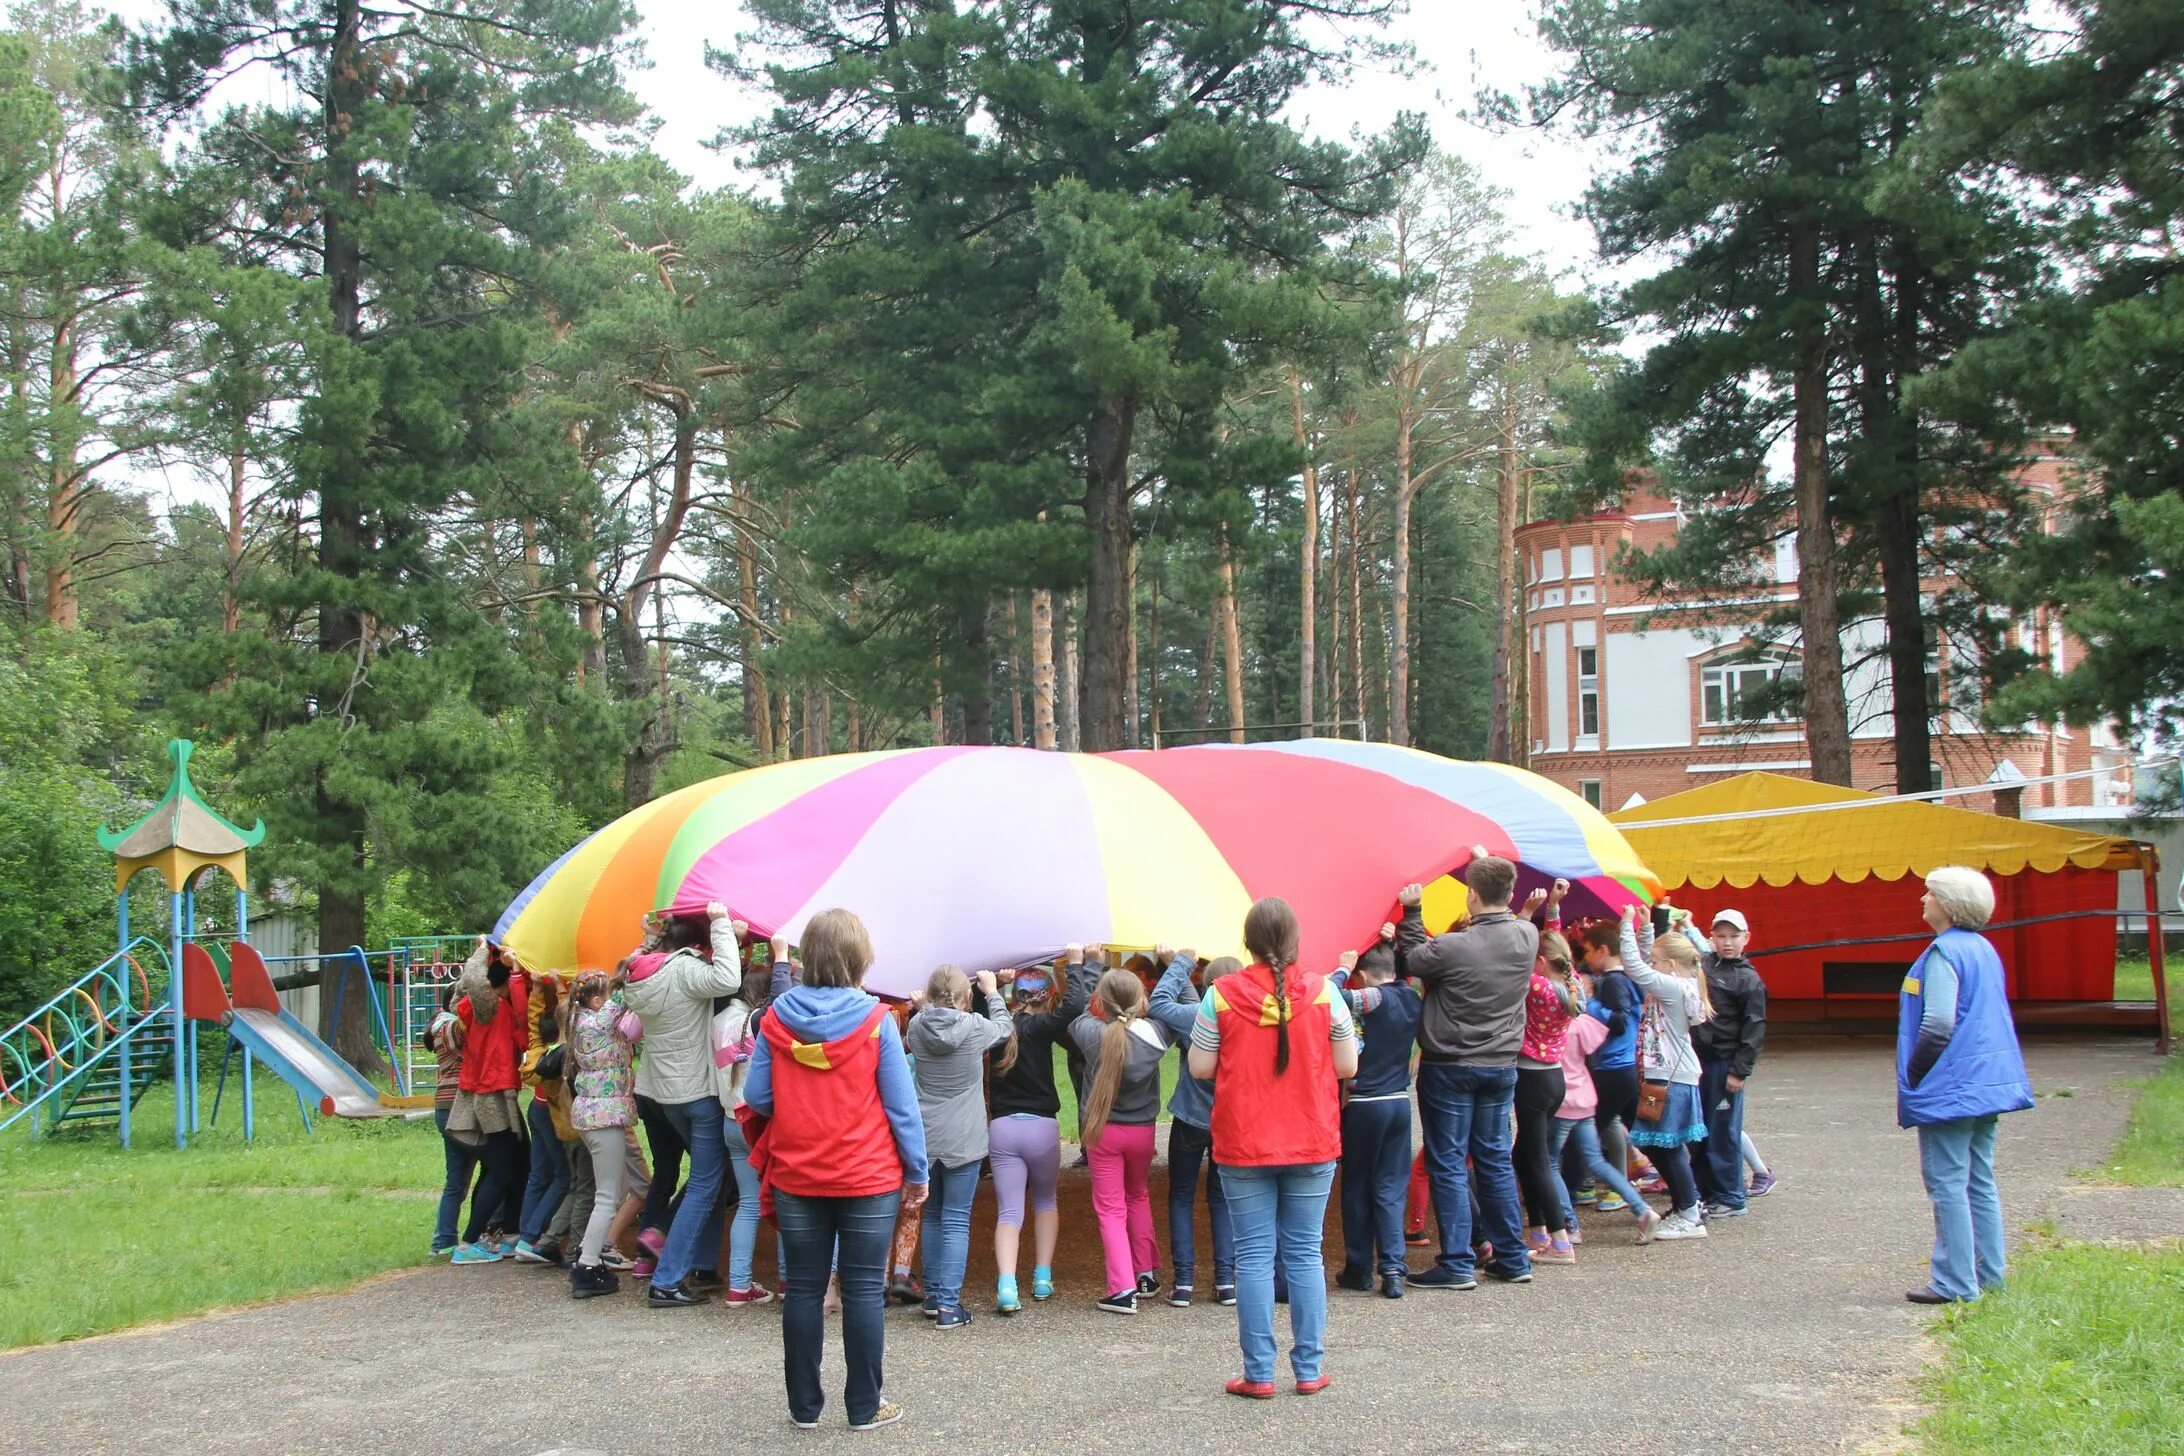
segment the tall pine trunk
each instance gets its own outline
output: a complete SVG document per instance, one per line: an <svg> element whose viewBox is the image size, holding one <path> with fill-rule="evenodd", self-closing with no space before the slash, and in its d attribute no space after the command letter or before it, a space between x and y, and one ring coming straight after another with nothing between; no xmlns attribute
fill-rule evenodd
<svg viewBox="0 0 2184 1456"><path fill-rule="evenodd" d="M1124 683L1125 748L1136 749L1141 746L1141 727L1139 639L1136 610L1138 553L1133 539L1128 544L1125 598L1128 604L1127 615L1128 628Z"/></svg>
<svg viewBox="0 0 2184 1456"><path fill-rule="evenodd" d="M1108 401L1089 421L1086 431L1085 517L1091 536L1091 560L1084 611L1081 744L1088 751L1109 751L1123 748L1123 675L1127 646L1127 595L1130 500L1129 460L1137 402L1124 396Z"/></svg>
<svg viewBox="0 0 2184 1456"><path fill-rule="evenodd" d="M363 187L349 119L362 113L365 100L364 61L360 54L362 0L336 0L323 110L327 202L320 227L332 328L345 347L361 346L361 253L349 213L362 207ZM366 559L366 484L359 478L363 462L351 455L326 464L319 488L321 586L316 646L329 676L346 676L349 686L332 707L344 716L362 680L368 646L357 584ZM314 811L322 833L321 842L342 869L319 884L318 945L329 954L366 940L365 875L368 827L363 809L338 795L321 768L314 777ZM321 1033L337 1053L369 1075L385 1066L374 1042L364 994L336 995L346 968L341 962L320 962ZM338 1025L333 1020L337 1001L343 1011Z"/></svg>
<svg viewBox="0 0 2184 1456"><path fill-rule="evenodd" d="M71 320L65 313L54 327L49 365L48 416L52 420L48 486L48 560L46 572L46 616L48 624L63 631L75 631L81 623L76 571L81 520L87 490L78 478L75 423L66 421L66 412L77 387L76 335ZM60 167L56 165L53 176L55 215L65 204Z"/></svg>
<svg viewBox="0 0 2184 1456"><path fill-rule="evenodd" d="M1301 376L1294 366L1288 371L1294 438L1302 459L1302 538L1300 558L1300 644L1299 715L1303 737L1314 737L1316 709L1316 593L1319 546L1319 480L1304 415Z"/></svg>
<svg viewBox="0 0 2184 1456"><path fill-rule="evenodd" d="M1346 472L1345 507L1348 523L1349 616L1347 650L1353 716L1361 740L1370 738L1364 666L1363 639L1364 597L1362 583L1366 559L1360 520L1360 487L1357 462L1353 457Z"/></svg>
<svg viewBox="0 0 2184 1456"><path fill-rule="evenodd" d="M1219 528L1217 540L1219 581L1217 612L1222 644L1222 663L1227 702L1229 737L1232 743L1245 743L1247 714L1241 640L1240 609L1237 593L1234 551L1226 523Z"/></svg>
<svg viewBox="0 0 2184 1456"><path fill-rule="evenodd" d="M1391 625L1388 670L1388 738L1391 743L1408 746L1410 737L1408 702L1410 670L1410 528L1414 498L1413 471L1414 416L1408 407L1398 409L1396 443L1396 486L1393 503L1390 611Z"/></svg>
<svg viewBox="0 0 2184 1456"><path fill-rule="evenodd" d="M1054 618L1052 592L1036 588L1031 596L1031 639L1033 716L1033 747L1043 750L1054 750L1057 746Z"/></svg>
<svg viewBox="0 0 2184 1456"><path fill-rule="evenodd" d="M1515 443L1517 408L1513 393L1501 401L1502 418L1497 453L1496 562L1494 597L1494 641L1491 672L1488 760L1506 763L1515 762L1513 677L1512 672L1512 616L1517 606L1514 535L1517 524L1519 471Z"/></svg>
<svg viewBox="0 0 2184 1456"><path fill-rule="evenodd" d="M1082 752L1084 741L1083 696L1084 657L1081 642L1084 614L1078 603L1077 595L1073 592L1063 596L1057 629L1059 655L1058 728L1059 747L1066 752Z"/></svg>
<svg viewBox="0 0 2184 1456"><path fill-rule="evenodd" d="M1819 227L1807 220L1792 229L1789 257L1789 285L1792 296L1810 304L1810 321L1801 328L1793 387L1793 484L1798 528L1799 602L1803 652L1802 677L1807 737L1814 781L1851 787L1853 774L1840 630L1837 548L1830 505L1827 455L1828 393L1828 348L1826 322L1819 293Z"/></svg>
<svg viewBox="0 0 2184 1456"><path fill-rule="evenodd" d="M1011 728L1010 745L1024 746L1024 706L1022 686L1023 650L1020 634L1020 616L1016 594L1012 593L1007 597L1007 618L1006 627L1009 646L1008 672L1009 682L1008 696Z"/></svg>
<svg viewBox="0 0 2184 1456"><path fill-rule="evenodd" d="M1147 664L1149 707L1148 746L1156 750L1162 746L1163 686L1161 644L1161 574L1156 572L1149 600L1147 647Z"/></svg>
<svg viewBox="0 0 2184 1456"><path fill-rule="evenodd" d="M227 504L221 601L223 634L240 630L242 611L241 587L246 539L246 489L248 456L246 444L239 436L231 446L228 463Z"/></svg>
<svg viewBox="0 0 2184 1456"><path fill-rule="evenodd" d="M771 762L776 756L768 683L760 663L759 602L756 545L741 500L731 516L737 566L742 678L746 731L760 760Z"/></svg>

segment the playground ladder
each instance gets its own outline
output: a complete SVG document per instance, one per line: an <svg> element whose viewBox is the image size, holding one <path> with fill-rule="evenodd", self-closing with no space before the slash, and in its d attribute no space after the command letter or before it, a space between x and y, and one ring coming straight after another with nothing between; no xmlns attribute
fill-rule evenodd
<svg viewBox="0 0 2184 1456"><path fill-rule="evenodd" d="M136 1106L150 1086L171 1074L175 1052L168 953L159 942L141 936L0 1034L0 1132L29 1117L34 1131L66 1122L117 1122Z"/></svg>

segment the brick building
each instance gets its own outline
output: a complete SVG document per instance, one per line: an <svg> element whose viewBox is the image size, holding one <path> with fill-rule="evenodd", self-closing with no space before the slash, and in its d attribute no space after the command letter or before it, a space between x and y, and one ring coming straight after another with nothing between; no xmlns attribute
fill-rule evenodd
<svg viewBox="0 0 2184 1456"><path fill-rule="evenodd" d="M1528 653L1528 766L1608 811L1753 769L1807 777L1811 765L1802 722L1791 711L1754 718L1769 680L1800 671L1796 639L1763 636L1759 621L1797 599L1795 541L1781 540L1759 584L1721 601L1648 599L1610 569L1624 547L1650 550L1673 540L1682 515L1673 501L1636 491L1620 510L1574 520L1532 522L1516 533L1525 578L1524 631ZM1990 734L1963 711L1943 710L1935 721L1933 766L1939 788L2100 769L2113 773L2023 789L2023 809L2098 808L2129 802L2128 754L2109 731L2030 726L2020 734ZM1856 788L1892 792L1896 780L1884 628L1876 617L1845 623L1843 641ZM2017 625L2021 648L2046 652L2060 669L2073 663L2077 646L2046 615ZM1938 633L1928 652L1934 702L1952 700L1951 679L1972 667L1962 648ZM2030 482L2055 488L2063 462L2048 458L2027 468ZM1972 808L2004 807L1980 795L1953 801Z"/></svg>

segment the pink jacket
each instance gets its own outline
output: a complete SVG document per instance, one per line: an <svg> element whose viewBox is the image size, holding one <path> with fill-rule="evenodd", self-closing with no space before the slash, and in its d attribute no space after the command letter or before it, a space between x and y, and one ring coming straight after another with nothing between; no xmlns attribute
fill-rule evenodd
<svg viewBox="0 0 2184 1456"><path fill-rule="evenodd" d="M1595 1116L1598 1104L1598 1096L1585 1060L1609 1036L1606 1025L1589 1014L1580 1014L1571 1021L1567 1029L1561 1064L1565 1078L1565 1094L1557 1116L1565 1121Z"/></svg>

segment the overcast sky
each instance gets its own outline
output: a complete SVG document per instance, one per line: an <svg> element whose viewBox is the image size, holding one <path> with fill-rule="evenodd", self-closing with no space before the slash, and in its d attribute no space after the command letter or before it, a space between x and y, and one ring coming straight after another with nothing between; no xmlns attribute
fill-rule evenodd
<svg viewBox="0 0 2184 1456"><path fill-rule="evenodd" d="M1355 128L1378 131L1404 109L1426 114L1439 145L1472 161L1491 184L1503 190L1517 248L1539 254L1554 270L1580 279L1594 255L1590 231L1570 214L1589 176L1590 150L1536 134L1498 135L1463 119L1482 80L1512 91L1551 72L1555 58L1538 43L1529 0L1416 0L1414 13L1395 22L1385 35L1414 47L1418 60L1414 75L1362 74L1348 88L1318 88L1298 99L1293 119L1314 133L1341 140ZM740 3L697 5L685 0L638 0L652 69L638 81L638 92L663 122L656 146L677 166L703 183L719 185L739 180L733 160L706 147L720 127L752 119L763 103L705 67L705 46L727 49L749 26Z"/></svg>

